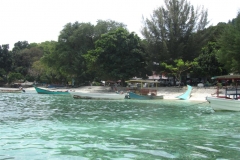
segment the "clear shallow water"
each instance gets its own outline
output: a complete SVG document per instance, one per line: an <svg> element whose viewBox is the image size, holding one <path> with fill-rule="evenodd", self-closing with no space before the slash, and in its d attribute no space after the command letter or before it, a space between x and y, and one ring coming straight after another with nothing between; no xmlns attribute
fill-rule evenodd
<svg viewBox="0 0 240 160"><path fill-rule="evenodd" d="M240 133L239 112L213 112L208 103L181 101L170 101L166 100L154 101L146 101L124 100L115 101L95 100L76 100L68 96L40 95L35 93L13 94L0 94L0 159L18 159L31 160L36 159L40 160L45 159L77 159L90 160L94 159L103 160L110 159L114 160L157 159L216 159L220 160L227 159L238 159L240 156Z"/></svg>

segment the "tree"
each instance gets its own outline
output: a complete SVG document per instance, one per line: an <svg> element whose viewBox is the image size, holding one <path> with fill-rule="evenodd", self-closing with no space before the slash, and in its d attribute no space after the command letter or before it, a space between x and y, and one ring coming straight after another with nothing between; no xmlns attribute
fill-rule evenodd
<svg viewBox="0 0 240 160"><path fill-rule="evenodd" d="M15 81L18 80L22 80L24 78L23 75L19 74L21 73L16 73L12 72L14 73L10 72L8 76L8 83L10 84Z"/></svg>
<svg viewBox="0 0 240 160"><path fill-rule="evenodd" d="M97 40L101 37L101 35L109 32L117 30L119 28L125 28L126 30L126 25L122 23L117 22L112 20L98 20L96 26L94 28L94 39Z"/></svg>
<svg viewBox="0 0 240 160"><path fill-rule="evenodd" d="M35 80L40 81L46 83L58 83L62 82L63 78L66 82L67 81L66 77L63 76L63 73L62 75L56 65L56 67L55 68L56 58L55 60L56 52L56 45L59 43L55 41L46 41L39 44L38 45L39 48L43 51L43 55L39 61L35 61L32 66L32 70L31 74L38 78Z"/></svg>
<svg viewBox="0 0 240 160"><path fill-rule="evenodd" d="M147 64L146 63L146 59L147 55L146 55L142 46L140 38L134 33L129 33L126 29L120 28L115 31L104 34L101 37L95 44L95 50L89 51L87 55L84 56L89 64L89 69L96 72L102 79L121 80L123 82L127 79L131 78L135 76L139 77L146 78L147 74L152 74L146 68Z"/></svg>
<svg viewBox="0 0 240 160"><path fill-rule="evenodd" d="M29 48L29 43L26 41L19 41L15 43L13 48L12 51L14 52L28 48Z"/></svg>
<svg viewBox="0 0 240 160"><path fill-rule="evenodd" d="M4 69L2 68L0 68L0 84L6 82L7 80L7 75Z"/></svg>
<svg viewBox="0 0 240 160"><path fill-rule="evenodd" d="M0 76L3 81L5 82L7 81L5 81L8 74L12 69L12 55L10 51L9 50L9 45L7 44L8 45L3 45L1 46L0 44L0 67L1 71Z"/></svg>
<svg viewBox="0 0 240 160"><path fill-rule="evenodd" d="M80 22L70 23L66 24L60 34L54 50L52 50L50 54L45 54L41 61L44 63L54 71L54 73L59 73L58 76L62 76L70 80L74 79L76 84L84 83L86 81L91 81L96 78L95 74L87 70L87 63L83 57L90 50L94 50L94 44L101 36L101 35L114 30L122 26L126 26L124 24L109 20L107 21L98 20L96 27L90 23L78 23Z"/></svg>
<svg viewBox="0 0 240 160"><path fill-rule="evenodd" d="M51 67L48 67L46 64L42 63L39 59L39 61L34 62L32 66L32 70L30 70L30 74L34 77L35 77L35 80L39 82L48 83L57 83L62 82L62 80L66 77L64 77L60 74L59 73L59 72Z"/></svg>
<svg viewBox="0 0 240 160"><path fill-rule="evenodd" d="M225 69L223 68L223 64L219 63L216 56L216 53L219 48L216 42L209 42L206 46L202 48L201 53L196 59L195 59L198 64L199 65L194 66L193 71L194 72L196 76L201 77L199 76L210 77L212 76L225 74L227 73Z"/></svg>
<svg viewBox="0 0 240 160"><path fill-rule="evenodd" d="M81 56L85 54L86 54L88 50L90 50L94 48L94 44L93 40L94 34L94 27L95 26L90 23L80 23L76 22L72 24L70 23L66 24L64 28L60 33L56 47L55 51L51 53L52 54L46 57L45 58L45 62L48 61L48 66L53 68L66 78L70 79L74 78L77 83L81 83L85 81L86 79L91 78L93 78L91 76L87 74L86 69L87 71L85 59Z"/></svg>
<svg viewBox="0 0 240 160"><path fill-rule="evenodd" d="M203 30L207 26L208 22L207 18L208 12L202 7L200 7L195 10L193 6L186 0L165 0L165 8L161 7L153 11L153 14L150 19L143 19L144 25L141 32L151 47L151 52L153 59L159 63L164 62L171 63L173 59L193 60L196 56L197 52L196 50L202 47L194 48L188 47L194 45L200 46L201 43L194 42L195 38L191 34ZM202 36L201 40L197 40L200 42L207 36Z"/></svg>
<svg viewBox="0 0 240 160"><path fill-rule="evenodd" d="M177 59L175 60L174 61L174 65L168 64L164 62L161 65L165 67L166 71L170 71L171 74L179 81L181 81L181 77L182 73L188 70L194 66L198 64L197 63L196 61L191 62L187 61L185 62L181 59Z"/></svg>
<svg viewBox="0 0 240 160"><path fill-rule="evenodd" d="M221 46L221 47L217 53L217 57L219 62L225 65L223 66L231 73L240 73L240 30L240 12L239 12L236 18L231 21L225 31L219 39L218 41L218 45Z"/></svg>
<svg viewBox="0 0 240 160"><path fill-rule="evenodd" d="M31 70L32 66L32 64L36 61L40 60L40 59L43 55L43 51L37 47L32 47L34 48L26 48L21 50L17 50L14 52L16 52L14 56L14 72L22 74L24 77L28 75L29 74L29 70Z"/></svg>

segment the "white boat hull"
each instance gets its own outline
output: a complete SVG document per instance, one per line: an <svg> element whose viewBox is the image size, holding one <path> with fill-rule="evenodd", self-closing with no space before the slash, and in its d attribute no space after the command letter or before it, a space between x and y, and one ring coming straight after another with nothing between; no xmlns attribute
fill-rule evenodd
<svg viewBox="0 0 240 160"><path fill-rule="evenodd" d="M116 99L114 100L119 99L125 99L125 94L111 93L100 93L94 92L96 93L90 92L74 92L70 91L70 95L71 94L73 98L78 99L104 99L109 100L114 99L112 100Z"/></svg>
<svg viewBox="0 0 240 160"><path fill-rule="evenodd" d="M223 98L211 97L207 97L206 99L210 104L214 111L215 109L215 111L222 110L236 111L240 111L240 100L228 99Z"/></svg>
<svg viewBox="0 0 240 160"><path fill-rule="evenodd" d="M0 88L0 93L22 93L23 91L24 90L13 88Z"/></svg>

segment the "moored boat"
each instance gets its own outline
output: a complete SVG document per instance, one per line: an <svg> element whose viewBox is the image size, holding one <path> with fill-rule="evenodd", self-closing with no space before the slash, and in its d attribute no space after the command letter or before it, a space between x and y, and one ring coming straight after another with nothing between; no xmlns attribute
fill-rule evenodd
<svg viewBox="0 0 240 160"><path fill-rule="evenodd" d="M26 91L21 88L0 88L0 93L21 93Z"/></svg>
<svg viewBox="0 0 240 160"><path fill-rule="evenodd" d="M187 85L187 89L188 88L186 92L185 91L182 95L175 97L180 99L183 100L188 100L189 99L191 95L192 87L189 85Z"/></svg>
<svg viewBox="0 0 240 160"><path fill-rule="evenodd" d="M162 95L153 95L155 94L143 95L137 94L133 92L128 92L128 96L127 94L126 98L131 99L146 100L156 100L163 99L164 96Z"/></svg>
<svg viewBox="0 0 240 160"><path fill-rule="evenodd" d="M109 100L113 100L124 99L125 98L125 94L120 92L121 93L106 93L90 92L80 92L70 91L69 93L71 94L74 99L98 99Z"/></svg>
<svg viewBox="0 0 240 160"><path fill-rule="evenodd" d="M152 87L157 86L155 87L157 88L158 81L142 80L129 80L128 83L135 83L140 84L140 87L134 88L129 89L128 95L126 95L126 98L129 99L147 100L157 100L162 99L165 97L162 95L158 95L157 93L157 89L154 89ZM149 88L150 84L152 86L151 88ZM142 87L145 85L145 88Z"/></svg>
<svg viewBox="0 0 240 160"><path fill-rule="evenodd" d="M68 90L53 90L40 88L35 86L36 87L34 87L37 93L40 94L51 94L60 95L64 95L69 94Z"/></svg>
<svg viewBox="0 0 240 160"><path fill-rule="evenodd" d="M226 98L210 97L206 97L206 99L210 104L213 110L218 111L222 110L235 111L240 111L240 100L230 99Z"/></svg>
<svg viewBox="0 0 240 160"><path fill-rule="evenodd" d="M231 86L233 87L231 89L227 88L225 90L225 95L219 95L219 86L217 86L216 96L214 97L206 97L206 99L210 104L213 110L221 110L236 111L240 111L240 89L238 88L238 84L240 79L240 75L226 75L224 76L220 76L212 77L212 79L214 79L218 81L223 80L230 80L234 82L235 86Z"/></svg>

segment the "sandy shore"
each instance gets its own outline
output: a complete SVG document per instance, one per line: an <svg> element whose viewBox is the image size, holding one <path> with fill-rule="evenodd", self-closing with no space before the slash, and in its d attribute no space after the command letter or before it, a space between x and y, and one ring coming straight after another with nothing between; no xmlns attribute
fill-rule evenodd
<svg viewBox="0 0 240 160"><path fill-rule="evenodd" d="M212 94L216 93L216 87L206 87L208 88L200 87L194 87L193 85L192 89L191 96L189 100L192 101L206 101L206 97L208 96L212 96ZM164 95L164 99L177 99L176 97L182 94L187 90L187 86L183 87L166 87L150 88L153 89L157 89L158 96L159 95ZM69 89L76 90L74 91L95 92L106 93L113 92L109 86L81 86L83 87L75 88L67 88ZM35 89L32 87L28 88L23 88L27 91L25 92L35 92ZM125 92L129 89L125 87L118 87L118 91L123 91ZM224 89L221 89L220 92L222 96L224 93ZM62 88L61 90L63 90Z"/></svg>

